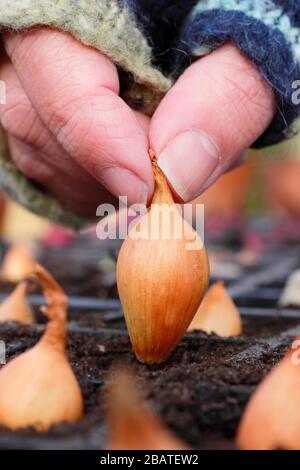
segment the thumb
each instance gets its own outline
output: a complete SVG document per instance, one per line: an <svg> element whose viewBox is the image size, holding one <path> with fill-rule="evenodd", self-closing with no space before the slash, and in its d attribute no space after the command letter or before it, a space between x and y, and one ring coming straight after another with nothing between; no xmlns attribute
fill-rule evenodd
<svg viewBox="0 0 300 470"><path fill-rule="evenodd" d="M150 129L150 144L158 156L158 164L164 172L174 190L183 201L192 200L200 194L222 174L235 164L248 147L261 135L271 122L275 111L275 100L272 90L260 75L256 67L232 45L227 44L208 56L197 61L186 70L163 100L153 117Z"/></svg>

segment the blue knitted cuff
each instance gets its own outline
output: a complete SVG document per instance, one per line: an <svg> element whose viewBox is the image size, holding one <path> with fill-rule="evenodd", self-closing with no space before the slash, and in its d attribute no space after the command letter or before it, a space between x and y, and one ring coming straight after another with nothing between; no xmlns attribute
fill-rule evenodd
<svg viewBox="0 0 300 470"><path fill-rule="evenodd" d="M294 90L297 86L296 80L300 80L300 0L281 0L277 1L265 0L200 0L197 4L188 18L182 30L178 48L186 54L176 54L176 74L178 75L190 64L189 60L206 54L230 40L258 66L263 76L274 90L277 101L277 113L271 125L253 146L262 147L277 143L294 134L293 123L300 113L300 105Z"/></svg>

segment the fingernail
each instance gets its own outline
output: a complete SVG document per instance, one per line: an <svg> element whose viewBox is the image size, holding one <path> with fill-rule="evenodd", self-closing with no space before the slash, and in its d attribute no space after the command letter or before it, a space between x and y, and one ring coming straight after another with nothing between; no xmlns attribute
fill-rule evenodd
<svg viewBox="0 0 300 470"><path fill-rule="evenodd" d="M173 188L183 201L189 201L201 194L201 189L218 165L219 157L218 149L211 139L204 133L194 130L190 130L176 136L161 153L158 157L158 164L166 176Z"/></svg>
<svg viewBox="0 0 300 470"><path fill-rule="evenodd" d="M145 182L144 182L129 170L117 167L112 167L107 169L103 170L102 175L102 182L105 187L116 197L123 196L127 196L128 200L128 205L130 205L138 203L146 205L148 200L148 188Z"/></svg>

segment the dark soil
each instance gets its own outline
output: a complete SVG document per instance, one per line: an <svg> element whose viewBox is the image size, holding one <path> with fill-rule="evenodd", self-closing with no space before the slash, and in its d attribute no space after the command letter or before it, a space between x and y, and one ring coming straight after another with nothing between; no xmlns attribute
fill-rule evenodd
<svg viewBox="0 0 300 470"><path fill-rule="evenodd" d="M135 359L130 348L129 340L122 330L116 330L116 334L110 335L95 330L95 334L69 333L68 356L83 391L85 402L85 416L77 423L54 426L45 436L28 429L14 433L0 428L0 447L20 448L89 448L99 449L105 446L105 412L108 395L108 386L114 379L110 372L112 366L121 364L133 369L145 396L169 428L196 449L234 448L234 438L237 426L248 399L257 385L274 365L282 358L291 343L292 337L288 335L274 338L278 333L298 325L300 320L281 320L275 317L268 320L245 320L245 335L237 338L225 339L200 333L191 333L185 337L165 365L149 367L139 364ZM0 339L6 342L8 360L35 344L41 333L37 331L37 327L25 327L14 324L5 324L0 327Z"/></svg>

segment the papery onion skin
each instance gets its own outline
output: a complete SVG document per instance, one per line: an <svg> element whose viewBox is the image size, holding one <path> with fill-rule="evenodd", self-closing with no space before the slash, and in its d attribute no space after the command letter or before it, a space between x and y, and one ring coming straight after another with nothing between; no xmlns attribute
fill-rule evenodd
<svg viewBox="0 0 300 470"><path fill-rule="evenodd" d="M25 282L20 282L16 287L12 293L1 303L0 308L0 323L8 321L14 321L18 322L22 324L30 324L34 323L34 316L31 307L28 303L26 298L27 286Z"/></svg>
<svg viewBox="0 0 300 470"><path fill-rule="evenodd" d="M0 424L14 430L27 427L32 427L39 431L47 431L52 425L62 422L72 422L78 420L83 415L83 400L80 388L73 372L68 362L65 349L66 337L66 320L67 298L62 290L54 280L42 267L37 265L35 275L43 287L45 296L49 305L43 309L49 319L46 329L42 337L34 347L12 360L0 370Z"/></svg>
<svg viewBox="0 0 300 470"><path fill-rule="evenodd" d="M41 432L47 431L50 426L62 422L76 422L83 414L83 404L81 392L78 384L66 358L62 354L61 350L56 351L52 346L38 343L35 347L9 362L0 372L0 424L14 430L28 427L32 427Z"/></svg>
<svg viewBox="0 0 300 470"><path fill-rule="evenodd" d="M0 275L1 279L7 282L16 283L28 278L32 273L35 265L35 261L26 248L21 245L13 245L10 249L6 254L2 263Z"/></svg>
<svg viewBox="0 0 300 470"><path fill-rule="evenodd" d="M192 322L189 326L188 331L199 330L204 331L208 334L214 334L225 337L228 337L241 335L243 330L241 318L237 308L226 290L223 282L217 282L210 287L203 300Z"/></svg>
<svg viewBox="0 0 300 470"><path fill-rule="evenodd" d="M133 349L139 361L150 364L157 364L162 362L166 359L185 333L195 314L208 286L209 268L206 251L199 237L187 223L183 221L180 212L174 211L173 227L184 223L188 236L178 239L131 239L130 234L123 244L120 251L117 264L117 284ZM150 214L159 209L154 204L166 204L170 206L175 204L165 178L155 163L154 170L156 185L152 204L149 210L138 223L134 230L138 229L143 233L149 233ZM198 249L188 250L186 245L190 243L189 237L192 233L198 244Z"/></svg>
<svg viewBox="0 0 300 470"><path fill-rule="evenodd" d="M300 450L300 373L299 354L296 350L289 352L286 356L267 376L258 387L248 403L238 429L237 438L237 444L240 449L245 450Z"/></svg>

